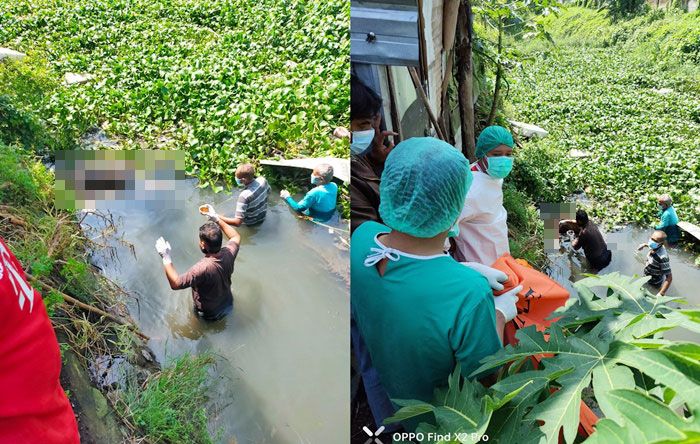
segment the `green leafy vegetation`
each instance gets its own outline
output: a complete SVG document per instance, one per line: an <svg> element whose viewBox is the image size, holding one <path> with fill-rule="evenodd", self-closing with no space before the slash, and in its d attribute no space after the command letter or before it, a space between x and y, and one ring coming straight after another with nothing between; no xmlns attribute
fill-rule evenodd
<svg viewBox="0 0 700 444"><path fill-rule="evenodd" d="M125 394L122 414L140 428L142 428L153 442L185 443L189 444L212 443L212 438L207 428L207 418L205 409L208 377L208 370L214 361L212 356L206 354L198 356L183 355L172 362L162 371L153 375L142 385L132 380L130 390Z"/></svg>
<svg viewBox="0 0 700 444"><path fill-rule="evenodd" d="M581 400L585 400L605 416L586 443L610 442L615 435L623 438L621 442L693 442L700 432L700 344L663 340L663 332L679 327L700 332L698 311L674 309L675 298L653 296L643 285L648 278L636 279L613 273L607 275L589 277L574 283L579 296L554 313L559 319L543 332L537 331L534 326L523 328L516 335L519 341L484 359L474 374L498 368L498 382L486 390L478 381L459 381L458 370L451 376L446 397L444 389L437 389L434 402L396 401L402 407L391 420L403 420L430 413L417 430L426 433L430 431L443 435L465 433L471 440L454 440L442 442L478 442L485 433L492 442L513 443L539 442L558 443L562 432L565 443L574 443L578 432ZM548 354L536 369L530 365L532 357ZM484 400L481 404L474 402L476 396ZM584 396L592 390L592 396Z"/></svg>
<svg viewBox="0 0 700 444"><path fill-rule="evenodd" d="M187 149L189 170L205 185L221 181L232 186L234 169L241 161L281 154L289 158L300 155L348 157L347 142L330 137L335 126L347 125L349 102L349 2L339 0L323 1L296 0L291 2L232 0L162 0L16 1L0 0L0 44L28 52L31 67L43 66L38 96L32 93L32 79L15 75L18 68L0 67L0 93L14 96L22 105L13 119L23 119L24 113L33 110L50 134L59 134L61 143L54 145L40 141L29 143L47 150L69 147L89 128L101 127L124 148ZM92 74L95 79L85 84L64 86L58 81L67 72ZM13 68L13 76L2 72Z"/></svg>
<svg viewBox="0 0 700 444"><path fill-rule="evenodd" d="M546 261L543 248L543 233L544 225L533 203L526 193L516 189L512 182L505 182L503 190L503 204L508 214L509 246L512 257L524 259L539 269L543 267Z"/></svg>
<svg viewBox="0 0 700 444"><path fill-rule="evenodd" d="M700 13L686 14L653 12L626 22L612 23L605 13L579 8L571 8L558 16L544 19L557 46L536 42L524 44L522 49L529 59L523 62L523 69L513 72L508 113L513 119L536 124L550 131L549 137L528 142L518 153L513 177L517 188L525 191L536 201L558 201L575 192L584 191L595 203L592 213L611 223L649 223L657 216L655 196L663 192L671 195L681 219L697 223L700 218L700 162L697 154L700 150L700 82L700 68L695 50L700 34ZM573 158L568 155L573 150L585 153L587 157Z"/></svg>

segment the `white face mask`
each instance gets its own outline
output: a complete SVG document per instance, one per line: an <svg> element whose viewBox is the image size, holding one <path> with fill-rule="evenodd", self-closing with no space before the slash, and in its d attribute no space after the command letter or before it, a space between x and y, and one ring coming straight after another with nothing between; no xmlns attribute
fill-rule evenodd
<svg viewBox="0 0 700 444"><path fill-rule="evenodd" d="M375 129L368 129L370 130L358 131L352 132L352 141L350 146L352 154L359 155L365 153L370 147L375 135Z"/></svg>

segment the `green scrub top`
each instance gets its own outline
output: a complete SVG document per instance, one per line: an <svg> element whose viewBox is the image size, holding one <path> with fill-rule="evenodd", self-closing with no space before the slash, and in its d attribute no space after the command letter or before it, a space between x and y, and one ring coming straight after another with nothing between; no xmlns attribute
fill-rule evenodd
<svg viewBox="0 0 700 444"><path fill-rule="evenodd" d="M391 399L413 399L431 401L435 387L445 385L457 362L461 362L463 375L467 375L477 368L481 359L498 351L501 347L496 328L494 298L486 278L445 254L434 256L417 256L391 250L384 276L380 275L375 265L365 266L365 260L373 255L377 256L384 247L377 238L382 233L389 233L391 228L370 220L359 226L351 237L351 302L353 314L382 383Z"/></svg>

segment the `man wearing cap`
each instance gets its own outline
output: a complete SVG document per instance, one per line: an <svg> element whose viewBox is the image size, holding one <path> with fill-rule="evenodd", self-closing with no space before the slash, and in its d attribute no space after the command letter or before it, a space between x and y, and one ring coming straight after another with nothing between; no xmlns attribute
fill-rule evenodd
<svg viewBox="0 0 700 444"><path fill-rule="evenodd" d="M455 246L454 257L460 261L476 262L485 265L491 265L502 255L510 252L508 240L507 213L503 205L503 180L511 172L513 165L513 152L514 142L511 134L506 128L499 126L489 126L482 131L477 140L476 149L477 162L469 166L474 178L465 200L459 219L459 235L454 238Z"/></svg>

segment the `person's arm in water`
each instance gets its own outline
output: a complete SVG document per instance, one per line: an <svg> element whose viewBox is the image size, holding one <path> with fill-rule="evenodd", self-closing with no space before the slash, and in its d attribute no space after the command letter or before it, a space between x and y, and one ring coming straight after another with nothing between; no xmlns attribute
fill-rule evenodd
<svg viewBox="0 0 700 444"><path fill-rule="evenodd" d="M310 208L315 203L316 199L315 195L314 190L310 190L312 191L307 192L303 199L298 203L287 193L281 195L294 211L298 212L302 212Z"/></svg>
<svg viewBox="0 0 700 444"><path fill-rule="evenodd" d="M571 247L575 250L579 250L582 246L582 242L581 240L585 232L585 228L579 232L578 236L576 236L571 244Z"/></svg>
<svg viewBox="0 0 700 444"><path fill-rule="evenodd" d="M672 282L672 273L670 273L666 275L666 279L665 280L662 284L658 294L662 296L664 296L669 288Z"/></svg>
<svg viewBox="0 0 700 444"><path fill-rule="evenodd" d="M247 208L247 202L243 195L239 195L236 206L236 211L234 217L227 217L219 214L219 218L227 224L237 227L241 226L243 222L245 216L245 212Z"/></svg>

